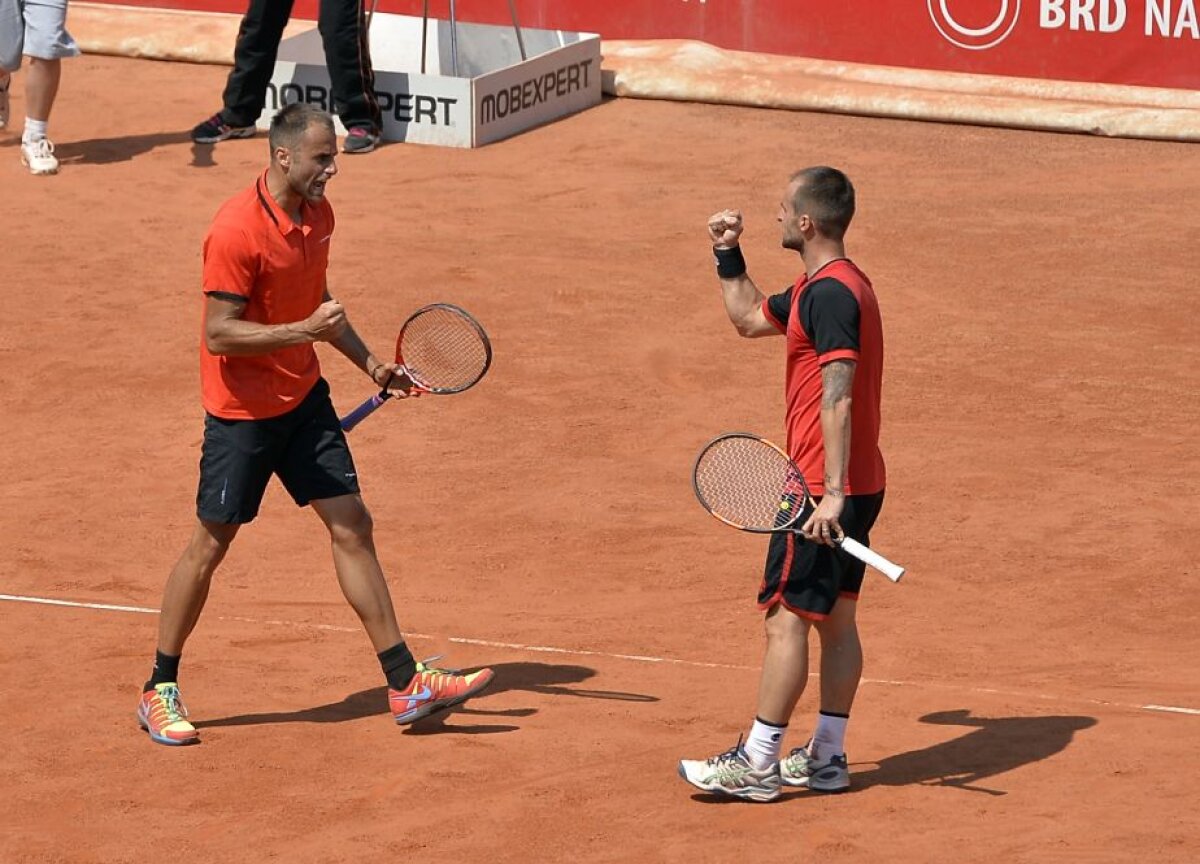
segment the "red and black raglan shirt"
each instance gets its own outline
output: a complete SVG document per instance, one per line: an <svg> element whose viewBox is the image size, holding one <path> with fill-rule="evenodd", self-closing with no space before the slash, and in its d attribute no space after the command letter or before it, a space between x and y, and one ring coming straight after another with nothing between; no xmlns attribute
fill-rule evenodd
<svg viewBox="0 0 1200 864"><path fill-rule="evenodd" d="M815 496L824 494L825 455L820 416L823 391L821 369L824 364L841 359L855 360L856 367L851 396L851 445L845 494L865 495L881 492L885 486L885 468L879 444L883 347L882 324L877 302L870 280L848 259L834 259L810 276L801 276L793 286L764 300L762 308L768 320L786 335L787 354L785 391L788 453L800 469Z"/></svg>

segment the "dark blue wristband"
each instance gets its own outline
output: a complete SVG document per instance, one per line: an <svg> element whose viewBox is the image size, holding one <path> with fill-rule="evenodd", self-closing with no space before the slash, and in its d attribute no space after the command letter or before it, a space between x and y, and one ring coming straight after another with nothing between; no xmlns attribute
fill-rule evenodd
<svg viewBox="0 0 1200 864"><path fill-rule="evenodd" d="M731 248L713 248L719 278L726 279L738 278L746 273L747 266L739 245Z"/></svg>

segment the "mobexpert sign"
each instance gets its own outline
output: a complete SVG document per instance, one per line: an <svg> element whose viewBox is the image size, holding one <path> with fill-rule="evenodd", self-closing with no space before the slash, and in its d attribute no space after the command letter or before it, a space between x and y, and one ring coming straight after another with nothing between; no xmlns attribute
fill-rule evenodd
<svg viewBox="0 0 1200 864"><path fill-rule="evenodd" d="M385 121L390 120L400 123L425 123L433 125L455 125L455 107L460 100L453 97L387 91L376 89L374 92ZM289 104L300 102L310 104L330 113L337 113L338 107L329 87L324 83L310 83L302 84L293 81L279 84L268 82L266 108L273 112Z"/></svg>
<svg viewBox="0 0 1200 864"><path fill-rule="evenodd" d="M955 46L969 50L985 50L997 46L1012 34L1021 16L1022 0L999 0L994 18L983 24L964 24L954 14L955 5L960 11L977 11L978 3L951 2L947 0L926 0L930 17L941 36ZM1067 30L1103 34L1120 33L1128 27L1138 27L1130 13L1130 3L1122 0L1028 0L1026 4L1036 6L1038 14L1037 25L1041 30ZM1200 40L1200 29L1194 0L1169 0L1141 0L1135 4L1141 14L1140 29L1145 37ZM1200 55L1195 59L1200 64Z"/></svg>
<svg viewBox="0 0 1200 864"><path fill-rule="evenodd" d="M600 41L594 34L523 29L527 58L521 60L517 46L505 42L512 29L474 25L461 27L458 59L473 76L441 74L452 60L440 54L442 41L435 35L440 22L381 13L373 19L371 33L376 97L381 110L383 140L470 148L495 141L601 102ZM283 41L269 85L265 107L256 124L266 129L277 110L296 101L311 104L338 115L318 32L313 29ZM404 70L413 66L425 44L421 37L423 27L430 27L428 74ZM344 132L340 121L335 121L339 132Z"/></svg>
<svg viewBox="0 0 1200 864"><path fill-rule="evenodd" d="M593 39L566 46L556 52L539 56L517 65L474 79L476 129L476 144L485 144L511 135L516 130L541 123L598 104L601 99L600 50L599 40Z"/></svg>
<svg viewBox="0 0 1200 864"><path fill-rule="evenodd" d="M592 86L591 81L595 74L592 57L581 61L561 66L557 69L492 93L484 94L481 99L480 114L480 123L487 124L524 110L530 109L553 98L561 98L571 93L590 90Z"/></svg>

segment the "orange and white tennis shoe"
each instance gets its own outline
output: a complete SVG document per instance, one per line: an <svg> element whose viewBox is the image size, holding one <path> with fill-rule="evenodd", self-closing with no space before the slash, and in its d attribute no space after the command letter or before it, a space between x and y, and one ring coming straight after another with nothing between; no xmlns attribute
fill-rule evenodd
<svg viewBox="0 0 1200 864"><path fill-rule="evenodd" d="M143 693L137 709L138 722L149 734L151 739L158 743L171 746L189 745L199 742L198 732L187 719L187 711L182 701L177 684L173 682L157 684L154 689Z"/></svg>
<svg viewBox="0 0 1200 864"><path fill-rule="evenodd" d="M417 672L408 686L402 691L389 688L388 695L390 708L397 724L409 724L435 713L461 703L478 694L490 684L494 677L494 672L487 668L465 675L428 666L431 661L417 662Z"/></svg>

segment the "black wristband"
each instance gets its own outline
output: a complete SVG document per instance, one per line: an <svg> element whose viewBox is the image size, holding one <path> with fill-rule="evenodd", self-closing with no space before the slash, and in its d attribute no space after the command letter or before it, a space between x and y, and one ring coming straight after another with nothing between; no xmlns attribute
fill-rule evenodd
<svg viewBox="0 0 1200 864"><path fill-rule="evenodd" d="M719 278L726 279L738 278L746 273L747 266L739 245L731 248L713 248Z"/></svg>

